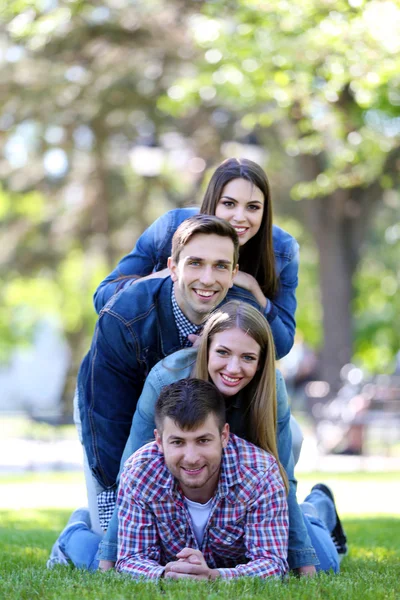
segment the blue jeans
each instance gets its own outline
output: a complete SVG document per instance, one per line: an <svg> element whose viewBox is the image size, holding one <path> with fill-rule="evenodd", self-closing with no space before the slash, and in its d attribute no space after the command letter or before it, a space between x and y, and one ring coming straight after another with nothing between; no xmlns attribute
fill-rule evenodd
<svg viewBox="0 0 400 600"><path fill-rule="evenodd" d="M315 550L320 564L316 566L317 571L328 571L332 569L334 573L338 573L340 568L340 563L338 553L330 535L334 528L336 523L335 507L333 503L327 495L317 489L312 491L306 498L303 505L304 520L313 546ZM315 514L308 514L307 509L304 510L305 504L310 504L314 509Z"/></svg>
<svg viewBox="0 0 400 600"><path fill-rule="evenodd" d="M77 568L81 568L93 571L97 570L99 562L97 558L97 552L102 536L92 531L88 526L81 522L78 522L66 527L59 537L59 545L62 551Z"/></svg>
<svg viewBox="0 0 400 600"><path fill-rule="evenodd" d="M317 571L332 571L338 574L340 566L337 550L331 538L330 533L336 524L335 509L333 503L321 490L314 490L305 498L305 503L312 505L314 514L304 513L304 519L307 529L320 564L316 566ZM98 567L99 561L97 557L98 547L102 537L91 530L84 523L80 522L69 526L62 532L59 538L60 548L76 567L95 571Z"/></svg>
<svg viewBox="0 0 400 600"><path fill-rule="evenodd" d="M78 390L76 387L73 402L73 416L78 435L79 441L81 442L83 451L83 466L85 481L87 492L88 505L93 531L101 535L103 531L100 524L97 500L97 494L103 489L99 489L99 485L97 481L94 477L90 469L86 452L83 444L82 433L82 427L79 409L79 403Z"/></svg>

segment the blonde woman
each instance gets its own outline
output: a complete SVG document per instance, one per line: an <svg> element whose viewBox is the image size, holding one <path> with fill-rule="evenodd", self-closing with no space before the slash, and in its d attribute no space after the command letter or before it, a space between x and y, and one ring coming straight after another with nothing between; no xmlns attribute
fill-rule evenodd
<svg viewBox="0 0 400 600"><path fill-rule="evenodd" d="M290 424L290 411L285 384L281 373L276 370L274 341L269 324L259 311L247 303L231 301L210 315L204 327L199 346L178 351L159 362L150 372L138 402L129 437L121 463L122 467L127 458L144 444L153 439L155 403L163 387L184 378L193 377L213 382L225 398L228 423L232 432L271 453L277 460L288 489L289 519L289 546L288 559L290 568L302 573L314 573L318 560L308 534L301 511L297 502ZM117 545L117 511L115 510L100 547L100 568L108 568L116 561Z"/></svg>

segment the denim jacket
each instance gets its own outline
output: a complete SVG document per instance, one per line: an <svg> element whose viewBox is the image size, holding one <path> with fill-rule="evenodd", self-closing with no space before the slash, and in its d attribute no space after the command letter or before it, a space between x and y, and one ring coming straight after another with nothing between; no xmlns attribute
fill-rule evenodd
<svg viewBox="0 0 400 600"><path fill-rule="evenodd" d="M305 526L302 513L297 502L296 493L297 482L294 475L294 463L292 453L292 442L290 426L290 411L285 383L281 373L277 370L276 377L278 410L277 415L277 442L279 458L288 476L289 484L288 504L289 512L289 544L288 561L291 569L319 563L313 548ZM189 377L196 359L197 350L193 348L181 350L161 361L154 366L146 380L132 423L130 434L121 461L121 472L125 462L135 451L154 438L153 432L155 427L154 418L155 403L163 387L181 379ZM118 513L116 507L104 538L100 545L99 559L116 561L117 551ZM228 410L227 417L232 432L237 434L237 421L233 423Z"/></svg>
<svg viewBox="0 0 400 600"><path fill-rule="evenodd" d="M157 362L182 347L173 313L171 297L173 283L170 277L160 279L150 279L128 287L112 297L100 313L89 352L82 362L78 375L78 392L83 442L92 473L103 488L110 488L115 485L122 456L131 426L137 403L147 376ZM252 294L234 285L228 292L225 301L234 300L245 301L260 309Z"/></svg>
<svg viewBox="0 0 400 600"><path fill-rule="evenodd" d="M154 271L159 271L167 266L167 260L171 253L172 238L178 226L186 219L198 213L198 207L190 207L171 210L156 220L140 237L131 253L124 257L117 266L104 280L99 286L94 296L95 307L98 313L113 294L132 282L132 278L119 279L130 275L138 277L147 275ZM277 359L281 358L289 352L293 345L295 329L295 313L297 304L295 293L298 283L299 246L296 240L290 234L273 224L273 242L276 271L279 278L279 289L273 300L268 299L264 314L270 324L275 343Z"/></svg>

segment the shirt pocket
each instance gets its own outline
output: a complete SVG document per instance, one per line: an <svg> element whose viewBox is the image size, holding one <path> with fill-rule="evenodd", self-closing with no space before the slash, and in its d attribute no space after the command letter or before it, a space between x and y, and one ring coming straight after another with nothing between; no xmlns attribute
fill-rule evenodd
<svg viewBox="0 0 400 600"><path fill-rule="evenodd" d="M244 530L243 526L237 525L227 525L223 527L211 527L209 530L209 543L212 548L214 556L218 562L218 556L224 557L226 559L236 559L244 556L245 551L244 540Z"/></svg>

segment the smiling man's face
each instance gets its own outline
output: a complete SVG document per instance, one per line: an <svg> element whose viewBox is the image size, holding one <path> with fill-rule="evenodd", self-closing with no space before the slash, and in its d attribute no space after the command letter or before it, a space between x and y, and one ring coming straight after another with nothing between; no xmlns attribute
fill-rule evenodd
<svg viewBox="0 0 400 600"><path fill-rule="evenodd" d="M218 484L222 453L228 442L229 436L229 427L226 423L221 431L218 426L217 417L211 412L204 422L191 431L183 430L169 417L165 417L162 424L162 431L155 430L155 437L158 447L163 453L166 466L179 483L184 495L191 500L203 503L207 502L213 495Z"/></svg>
<svg viewBox="0 0 400 600"><path fill-rule="evenodd" d="M237 265L233 265L234 247L232 240L228 237L224 237L214 234L195 234L183 248L176 263L171 257L167 262L174 285L174 289L176 300L183 313L192 323L199 324L204 320L204 316L208 315L225 297L229 289L233 284L233 278L237 271Z"/></svg>

